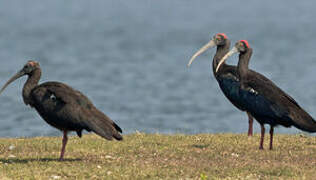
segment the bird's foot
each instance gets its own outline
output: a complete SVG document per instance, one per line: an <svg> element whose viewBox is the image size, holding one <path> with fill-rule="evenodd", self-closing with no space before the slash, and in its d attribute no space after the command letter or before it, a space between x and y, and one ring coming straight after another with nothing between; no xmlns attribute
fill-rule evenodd
<svg viewBox="0 0 316 180"><path fill-rule="evenodd" d="M64 161L64 156L60 156L58 160L59 161Z"/></svg>
<svg viewBox="0 0 316 180"><path fill-rule="evenodd" d="M259 150L263 150L265 149L261 146L260 145Z"/></svg>

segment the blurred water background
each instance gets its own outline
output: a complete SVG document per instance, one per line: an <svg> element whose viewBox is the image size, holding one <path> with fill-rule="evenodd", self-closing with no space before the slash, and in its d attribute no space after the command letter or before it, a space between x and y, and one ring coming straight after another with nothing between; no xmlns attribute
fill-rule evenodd
<svg viewBox="0 0 316 180"><path fill-rule="evenodd" d="M43 72L41 82L50 81L60 81L68 84L84 93L93 101L95 105L119 124L125 133L140 131L150 133L247 133L247 115L232 106L222 93L212 73L210 66L215 49L210 50L195 61L190 69L186 68L187 63L193 53L208 41L215 33L222 32L226 33L233 43L241 39L247 39L254 50L250 67L268 77L300 103L312 116L316 118L316 53L315 49L316 15L316 2L287 0L275 1L271 0L261 1L246 0L220 1L201 0L197 1L187 0L140 0L134 1L112 0L105 1L67 0L44 1L40 0L14 0L0 2L0 82L1 86L30 59L39 60ZM24 77L9 86L0 97L0 137L7 137L61 135L59 131L47 125L34 110L24 105L21 94L22 88L26 78ZM276 133L300 133L295 128L287 129L282 127L277 129ZM234 56L228 63L237 64L237 56ZM259 126L255 122L255 132L259 132Z"/></svg>

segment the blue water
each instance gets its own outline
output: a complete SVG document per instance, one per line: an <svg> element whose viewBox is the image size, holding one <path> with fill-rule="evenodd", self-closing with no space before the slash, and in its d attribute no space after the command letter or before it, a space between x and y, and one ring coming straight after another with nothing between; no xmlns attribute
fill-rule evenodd
<svg viewBox="0 0 316 180"><path fill-rule="evenodd" d="M316 29L316 1L278 1L268 0L259 2L250 0L222 1L158 0L142 0L134 1L112 0L105 1L67 0L42 1L38 0L15 0L0 2L0 87L30 59L39 60L43 72L41 82L54 80L64 82L86 94L96 106L119 124L125 133L131 133L137 130L150 133L214 133L222 132L241 133L247 132L247 116L231 105L221 92L209 66L216 49L210 50L195 61L189 70L186 66L191 55L209 40L216 32L225 32L233 43L241 39L247 39L254 50L253 57L250 64L251 68L265 75L298 101L312 116L316 118L316 53L315 49L316 39L315 35ZM59 131L46 124L34 110L24 105L21 94L22 88L26 78L24 77L9 86L0 97L0 137L61 135ZM275 131L279 133L299 133L295 128L288 129L280 127ZM234 56L227 63L237 64L237 56ZM259 127L256 122L254 131L259 132Z"/></svg>

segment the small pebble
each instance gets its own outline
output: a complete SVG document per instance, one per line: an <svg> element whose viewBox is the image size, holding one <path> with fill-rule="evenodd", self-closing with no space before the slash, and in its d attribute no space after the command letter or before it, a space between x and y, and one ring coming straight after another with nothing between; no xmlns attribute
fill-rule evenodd
<svg viewBox="0 0 316 180"><path fill-rule="evenodd" d="M10 145L9 148L9 150L11 150L15 149L15 146L14 145Z"/></svg>
<svg viewBox="0 0 316 180"><path fill-rule="evenodd" d="M7 157L10 158L15 158L16 156L11 154Z"/></svg>
<svg viewBox="0 0 316 180"><path fill-rule="evenodd" d="M62 177L60 176L54 175L50 176L53 178L51 179L60 179Z"/></svg>
<svg viewBox="0 0 316 180"><path fill-rule="evenodd" d="M240 156L236 153L235 153L230 154L234 157L238 157Z"/></svg>
<svg viewBox="0 0 316 180"><path fill-rule="evenodd" d="M106 155L105 158L108 159L113 159L113 157L108 155Z"/></svg>

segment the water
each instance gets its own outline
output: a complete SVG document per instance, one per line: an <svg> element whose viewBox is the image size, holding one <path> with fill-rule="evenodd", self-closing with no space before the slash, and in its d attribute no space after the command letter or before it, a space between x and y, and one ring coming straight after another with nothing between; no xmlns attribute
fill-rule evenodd
<svg viewBox="0 0 316 180"><path fill-rule="evenodd" d="M117 0L101 1L72 0L64 1L18 0L2 2L0 8L0 86L30 59L39 60L43 73L41 82L52 80L65 82L88 96L96 106L117 122L123 129L125 133L131 133L137 130L152 133L216 133L220 132L243 133L247 131L247 116L231 105L221 92L210 68L211 60L216 50L210 50L195 61L190 69L186 69L186 64L193 53L208 41L216 32L225 32L233 43L241 39L248 39L254 51L250 67L265 75L297 100L312 116L316 117L316 82L315 77L316 60L315 45L316 19L315 1L270 1L255 2L250 0L228 1L207 1L171 0L150 1L146 0L130 1ZM33 109L24 105L21 94L22 88L26 78L22 78L10 85L0 97L0 137L61 135L59 131L46 124ZM295 129L277 128L276 133L296 133L301 131ZM237 55L227 62L237 64ZM259 133L259 127L256 122L255 131Z"/></svg>

